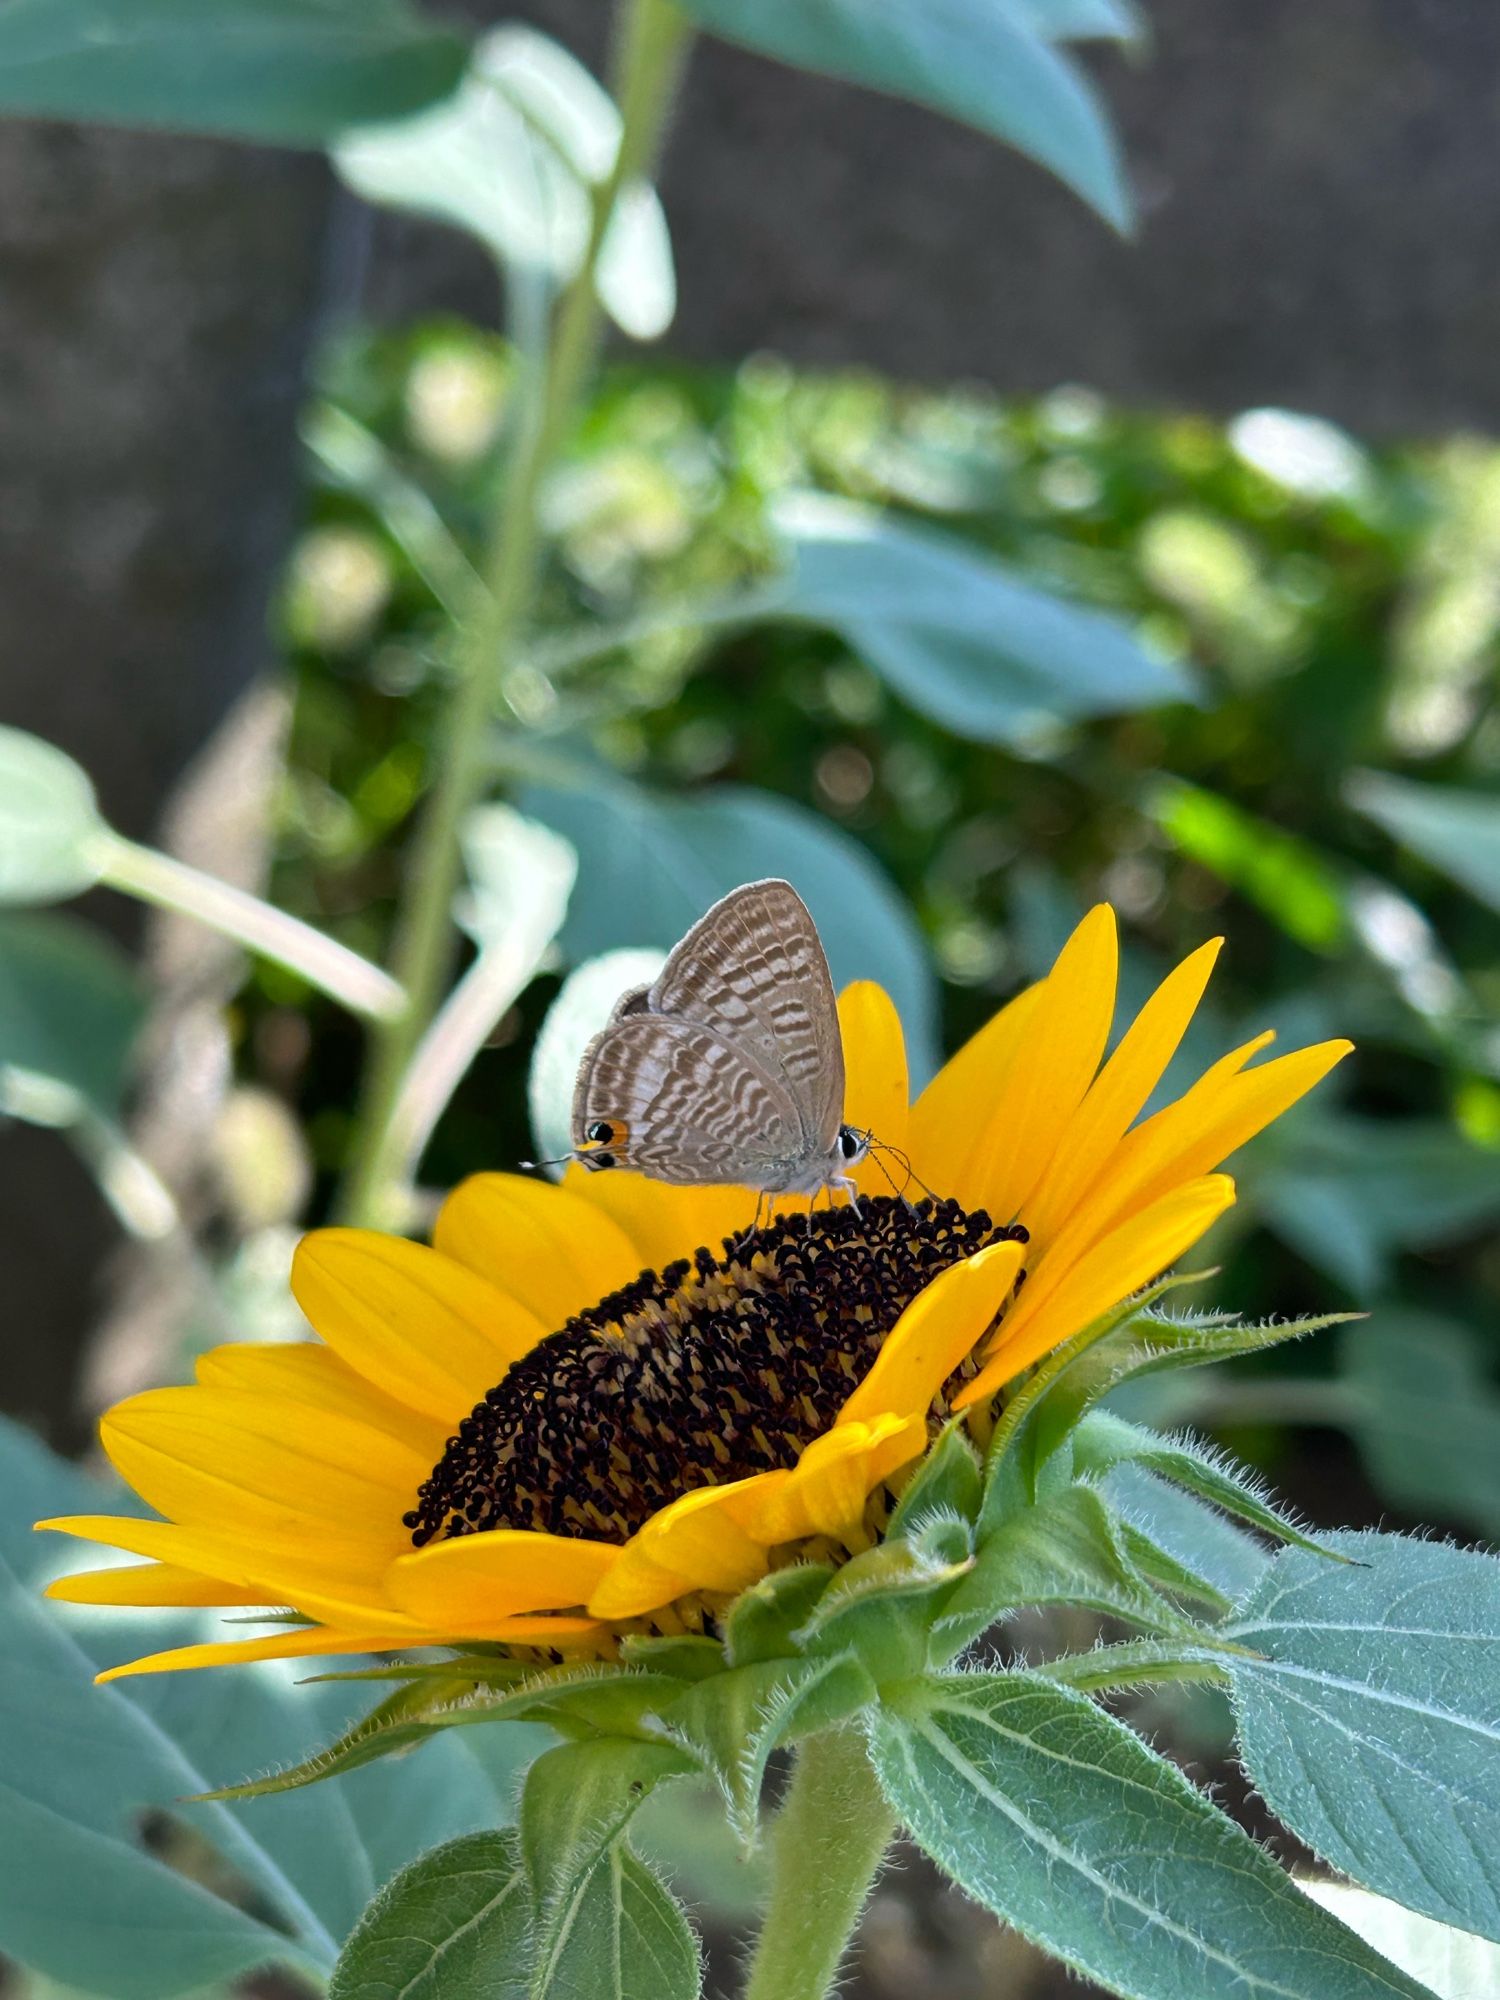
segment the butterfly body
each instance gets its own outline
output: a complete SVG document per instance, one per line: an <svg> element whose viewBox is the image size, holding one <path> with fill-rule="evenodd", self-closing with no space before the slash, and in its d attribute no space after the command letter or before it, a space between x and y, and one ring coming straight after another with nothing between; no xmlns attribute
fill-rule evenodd
<svg viewBox="0 0 1500 2000"><path fill-rule="evenodd" d="M593 1171L621 1166L679 1186L739 1182L767 1195L816 1194L828 1187L854 1193L848 1169L864 1156L869 1137L843 1124L844 1060L831 975L813 919L789 884L773 880L744 885L713 906L671 953L655 982L621 996L605 1028L585 1050L571 1111L574 1158Z"/></svg>

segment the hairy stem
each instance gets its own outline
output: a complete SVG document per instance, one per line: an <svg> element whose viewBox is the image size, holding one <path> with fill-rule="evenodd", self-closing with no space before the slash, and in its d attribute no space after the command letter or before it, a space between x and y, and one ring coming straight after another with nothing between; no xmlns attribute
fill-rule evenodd
<svg viewBox="0 0 1500 2000"><path fill-rule="evenodd" d="M879 1789L860 1734L850 1728L810 1737L797 1750L791 1782L770 1834L771 1891L746 1990L746 2000L826 2000L894 1830L894 1816Z"/></svg>
<svg viewBox="0 0 1500 2000"><path fill-rule="evenodd" d="M537 502L545 476L565 437L600 346L601 314L595 282L598 261L621 187L654 164L686 42L687 24L668 0L629 0L622 11L615 85L623 122L621 144L611 174L593 192L590 239L580 268L560 299L543 370L518 441L482 571L487 590L458 639L454 679L436 750L436 776L416 833L397 918L391 970L410 998L406 1011L374 1034L352 1147L350 1177L340 1206L345 1220L363 1224L390 1222L400 1144L392 1119L410 1060L442 997L456 948L451 908L461 869L460 832L492 771L489 738L511 658L534 601L542 548Z"/></svg>

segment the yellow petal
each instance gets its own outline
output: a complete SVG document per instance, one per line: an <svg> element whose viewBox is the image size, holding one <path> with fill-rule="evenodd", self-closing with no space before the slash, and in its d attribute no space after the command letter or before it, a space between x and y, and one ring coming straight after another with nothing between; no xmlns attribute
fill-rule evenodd
<svg viewBox="0 0 1500 2000"><path fill-rule="evenodd" d="M571 1316L590 1307L640 1274L643 1264L641 1253L624 1231L590 1200L545 1181L516 1175L485 1173L468 1178L448 1197L439 1214L433 1237L435 1249L512 1293L549 1331L560 1329Z"/></svg>
<svg viewBox="0 0 1500 2000"><path fill-rule="evenodd" d="M1264 1036L1215 1066L1181 1098L1127 1134L1060 1232L1048 1256L1072 1258L1093 1241L1181 1183L1213 1169L1316 1085L1352 1047L1342 1040L1318 1045L1236 1073L1231 1066L1266 1040Z"/></svg>
<svg viewBox="0 0 1500 2000"><path fill-rule="evenodd" d="M940 1196L955 1198L966 1206L976 1205L974 1167L988 1143L988 1113L1005 1093L1030 1024L1045 996L1045 980L1026 989L1003 1007L944 1066L924 1090L909 1115L910 1153L918 1176Z"/></svg>
<svg viewBox="0 0 1500 2000"><path fill-rule="evenodd" d="M719 1256L725 1239L744 1236L756 1216L756 1194L740 1186L680 1187L648 1179L637 1173L619 1170L591 1174L575 1166L565 1176L563 1188L609 1219L637 1247L639 1267L658 1271L704 1247Z"/></svg>
<svg viewBox="0 0 1500 2000"><path fill-rule="evenodd" d="M856 981L839 996L838 1009L846 1071L844 1121L859 1132L870 1131L881 1144L904 1154L908 1150L909 1078L903 1031L898 1013L888 994L872 981ZM902 1185L904 1174L897 1161L871 1153L852 1175L862 1195L888 1194Z"/></svg>
<svg viewBox="0 0 1500 2000"><path fill-rule="evenodd" d="M95 1679L102 1684L126 1676L269 1660L408 1650L436 1643L432 1638L411 1628L390 1627L346 1630L316 1627L309 1630L290 1627L264 1638L191 1645L147 1656L100 1673ZM483 1636L491 1642L564 1649L590 1643L600 1634L599 1624L590 1620L540 1617L505 1620Z"/></svg>
<svg viewBox="0 0 1500 2000"><path fill-rule="evenodd" d="M253 1549L257 1542L314 1557L326 1564L365 1565L410 1545L401 1518L432 1468L422 1455L351 1419L289 1406L279 1412L257 1395L200 1387L148 1390L106 1413L99 1430L107 1454L129 1484L158 1512L184 1524L216 1532L229 1528Z"/></svg>
<svg viewBox="0 0 1500 2000"><path fill-rule="evenodd" d="M292 1289L307 1316L325 1341L349 1366L391 1396L452 1428L548 1330L510 1296L449 1257L401 1238L364 1230L324 1229L304 1237L293 1260Z"/></svg>
<svg viewBox="0 0 1500 2000"><path fill-rule="evenodd" d="M1032 1260L1050 1242L1148 1100L1176 1052L1198 1006L1224 940L1215 938L1194 952L1171 972L1141 1009L1061 1135L1053 1158L1037 1189L1023 1205L1022 1219L1030 1231Z"/></svg>
<svg viewBox="0 0 1500 2000"><path fill-rule="evenodd" d="M650 1519L620 1551L618 1560L588 1600L588 1611L598 1618L620 1619L642 1615L694 1590L736 1591L759 1578L767 1568L765 1547L748 1528L764 1503L790 1476L777 1470L715 1487L699 1488L685 1494Z"/></svg>
<svg viewBox="0 0 1500 2000"><path fill-rule="evenodd" d="M1048 1286L1030 1282L1002 1323L994 1351L983 1370L954 1401L961 1408L992 1395L1007 1382L1172 1266L1235 1200L1234 1182L1227 1176L1213 1175L1178 1187L1103 1239Z"/></svg>
<svg viewBox="0 0 1500 2000"><path fill-rule="evenodd" d="M1117 981L1118 951L1114 913L1106 904L1090 910L1069 938L1046 981L1042 1003L1034 1010L1012 1067L999 1094L972 1106L970 1113L986 1134L972 1165L966 1207L983 1207L998 1224L1013 1220L1048 1168L1066 1124L1073 1117L1093 1080L1110 1034Z"/></svg>
<svg viewBox="0 0 1500 2000"><path fill-rule="evenodd" d="M231 1342L206 1352L196 1363L197 1380L207 1387L244 1390L285 1406L289 1404L359 1420L419 1452L435 1465L456 1422L453 1415L439 1422L391 1398L353 1370L340 1357L318 1340L274 1343Z"/></svg>
<svg viewBox="0 0 1500 2000"><path fill-rule="evenodd" d="M404 1612L435 1629L465 1634L469 1621L537 1611L561 1610L586 1603L623 1553L619 1545L536 1532L495 1530L448 1539L397 1559L386 1577L390 1599Z"/></svg>
<svg viewBox="0 0 1500 2000"><path fill-rule="evenodd" d="M175 1523L110 1516L73 1516L38 1521L36 1529L62 1533L182 1568L243 1593L241 1601L270 1605L290 1605L325 1622L366 1622L372 1613L389 1611L381 1585L387 1555L328 1550L315 1529L277 1540L242 1522L224 1532L182 1527Z"/></svg>
<svg viewBox="0 0 1500 2000"><path fill-rule="evenodd" d="M886 1339L870 1371L839 1412L838 1425L873 1422L889 1412L904 1418L924 1415L937 1392L993 1323L1012 1288L1026 1252L1022 1245L1010 1242L994 1244L944 1271L908 1306Z"/></svg>
<svg viewBox="0 0 1500 2000"><path fill-rule="evenodd" d="M755 1534L777 1544L816 1535L847 1541L859 1525L869 1494L897 1469L920 1455L926 1446L926 1424L922 1415L906 1418L887 1413L871 1422L840 1423L808 1445L783 1485L767 1499L755 1523Z"/></svg>
<svg viewBox="0 0 1500 2000"><path fill-rule="evenodd" d="M220 1607L266 1603L265 1596L172 1564L149 1562L77 1572L57 1578L47 1586L44 1596L54 1600L82 1604L149 1607Z"/></svg>

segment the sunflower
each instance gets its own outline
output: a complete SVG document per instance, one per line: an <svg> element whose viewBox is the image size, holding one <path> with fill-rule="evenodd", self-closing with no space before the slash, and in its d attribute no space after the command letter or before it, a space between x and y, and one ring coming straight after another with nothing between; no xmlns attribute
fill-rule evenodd
<svg viewBox="0 0 1500 2000"><path fill-rule="evenodd" d="M911 1204L888 1184L889 1150L860 1166L860 1204L749 1226L755 1199L741 1188L679 1189L630 1175L569 1172L561 1184L491 1172L463 1182L440 1210L431 1247L371 1232L323 1228L300 1245L292 1282L317 1341L222 1346L199 1361L197 1383L132 1396L102 1419L105 1452L158 1518L68 1517L39 1524L146 1560L62 1577L49 1594L83 1604L260 1608L269 1634L187 1646L112 1668L111 1675L275 1658L483 1644L609 1654L623 1631L701 1625L767 1571L805 1555L836 1559L869 1545L902 1478L956 1409L983 1419L1008 1382L1169 1268L1235 1200L1220 1162L1308 1091L1349 1049L1339 1040L1254 1064L1272 1036L1262 1034L1218 1061L1173 1103L1141 1117L1195 1012L1220 946L1206 943L1165 978L1107 1056L1119 969L1114 914L1102 905L1081 921L1048 975L1007 1004L911 1103L896 1010L878 986L856 983L840 999L851 1125L876 1132L936 1195Z"/></svg>

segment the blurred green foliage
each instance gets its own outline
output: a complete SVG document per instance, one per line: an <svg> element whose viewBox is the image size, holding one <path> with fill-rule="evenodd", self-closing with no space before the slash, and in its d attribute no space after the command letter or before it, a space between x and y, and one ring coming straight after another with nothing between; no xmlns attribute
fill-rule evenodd
<svg viewBox="0 0 1500 2000"><path fill-rule="evenodd" d="M1367 810L1371 770L1484 799L1500 782L1500 719L1493 707L1500 609L1500 451L1472 440L1374 452L1315 420L1259 410L1229 423L1119 411L1077 388L1021 404L966 387L938 395L855 374L806 378L765 356L731 374L658 363L608 373L543 501L555 548L542 606L548 649L510 675L508 697L525 730L495 730L497 792L597 757L628 777L683 796L725 780L795 799L862 841L914 908L942 978L943 1043L952 1048L1048 958L1080 909L1107 896L1125 925L1124 1004L1208 933L1230 943L1185 1061L1197 1063L1266 1025L1293 1040L1348 1032L1360 1046L1338 1083L1245 1158L1242 1178L1254 1199L1223 1243L1226 1293L1253 1311L1421 1302L1482 1375L1489 1369L1500 1268L1500 917L1474 892ZM492 499L519 363L499 340L446 322L398 336L348 337L329 360L309 424L313 484L280 615L298 693L275 888L278 901L369 953L380 949L440 688L444 610ZM959 739L903 701L835 636L788 622L734 623L727 608L773 566L769 502L807 487L876 503L994 554L1018 577L1123 617L1153 653L1191 666L1199 699L1106 719L1040 722L1011 747ZM280 972L262 968L242 1007L244 1068L303 1109L320 1169L338 1166L358 1052L354 1030ZM544 979L497 1031L444 1121L426 1167L435 1184L526 1154L525 1055L552 988ZM1455 1520L1500 1528L1500 1488L1479 1504L1471 1482L1450 1489ZM1254 1427L1255 1397L1239 1385L1237 1444L1265 1458L1285 1433ZM1306 1414L1360 1428L1347 1401L1308 1395ZM1297 1416L1283 1385L1268 1385L1267 1413Z"/></svg>

